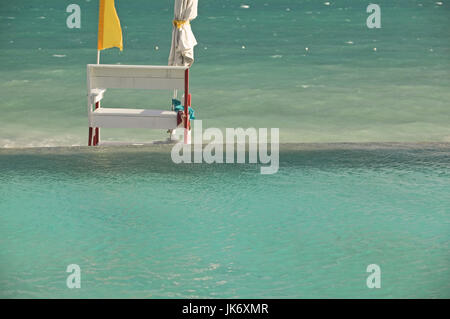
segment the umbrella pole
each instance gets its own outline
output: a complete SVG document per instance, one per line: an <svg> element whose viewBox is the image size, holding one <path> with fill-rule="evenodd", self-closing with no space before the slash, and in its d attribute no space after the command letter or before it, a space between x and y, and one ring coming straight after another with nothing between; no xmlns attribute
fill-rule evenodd
<svg viewBox="0 0 450 319"><path fill-rule="evenodd" d="M169 132L169 141L172 141L172 137L176 135L176 128L174 129L169 129L168 134ZM173 92L173 98L171 99L177 99L178 93L177 89L174 89ZM174 106L173 100L171 106L171 111L174 111Z"/></svg>
<svg viewBox="0 0 450 319"><path fill-rule="evenodd" d="M178 94L178 90L176 89L174 89L173 94L173 99L177 99ZM174 105L172 102L172 111L174 111Z"/></svg>
<svg viewBox="0 0 450 319"><path fill-rule="evenodd" d="M185 74L185 83L184 104L185 121L184 138L184 144L190 144L189 137L189 126L190 122L189 113L189 99L189 69L186 69Z"/></svg>

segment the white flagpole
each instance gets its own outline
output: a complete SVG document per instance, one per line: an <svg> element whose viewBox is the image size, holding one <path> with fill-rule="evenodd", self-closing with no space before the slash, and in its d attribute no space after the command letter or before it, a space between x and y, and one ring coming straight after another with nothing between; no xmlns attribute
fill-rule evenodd
<svg viewBox="0 0 450 319"><path fill-rule="evenodd" d="M97 50L97 64L100 64L100 50Z"/></svg>

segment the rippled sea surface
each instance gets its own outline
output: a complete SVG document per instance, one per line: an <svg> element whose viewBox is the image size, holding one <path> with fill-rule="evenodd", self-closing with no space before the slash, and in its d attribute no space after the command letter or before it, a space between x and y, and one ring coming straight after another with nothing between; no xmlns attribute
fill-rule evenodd
<svg viewBox="0 0 450 319"><path fill-rule="evenodd" d="M191 24L198 42L195 52L196 61L191 70L192 102L197 118L204 121L204 127L279 127L281 141L286 143L375 142L450 142L450 31L450 2L446 0L376 0L381 9L381 29L369 29L366 24L369 1L353 0L200 0L199 15ZM86 64L96 62L97 52L98 0L60 1L1 0L0 8L0 148L87 145ZM174 0L115 1L123 30L124 50L110 49L102 52L101 63L117 64L167 65L170 48ZM169 109L173 92L161 92L108 90L103 101L103 107ZM102 140L143 141L166 138L165 132L144 130L126 131L106 129L102 133ZM68 29L66 7L71 3L79 4L81 9L81 29Z"/></svg>
<svg viewBox="0 0 450 319"><path fill-rule="evenodd" d="M400 145L295 145L283 146L280 155L280 171L274 175L260 175L258 165L230 164L226 165L188 164L172 164L167 146L133 147L0 150L0 297L82 297L93 298L114 297L161 298L272 297L276 298L343 297L385 298L396 297L450 297L450 146L446 144ZM378 263L382 272L382 289L368 289L366 266ZM81 266L81 289L68 289L66 268L70 263Z"/></svg>

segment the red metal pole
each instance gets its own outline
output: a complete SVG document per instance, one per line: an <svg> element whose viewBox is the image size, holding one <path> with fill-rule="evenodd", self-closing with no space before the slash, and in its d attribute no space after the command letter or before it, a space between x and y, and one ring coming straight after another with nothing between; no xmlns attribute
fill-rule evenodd
<svg viewBox="0 0 450 319"><path fill-rule="evenodd" d="M96 128L95 131L95 144L93 145L97 146L99 142L99 128Z"/></svg>
<svg viewBox="0 0 450 319"><path fill-rule="evenodd" d="M92 144L92 138L93 128L91 127L89 127L89 133L88 142L88 146L91 146Z"/></svg>
<svg viewBox="0 0 450 319"><path fill-rule="evenodd" d="M185 119L185 123L184 142L186 144L188 144L188 130L190 126L189 109L189 69L185 69L185 83L184 102L184 112L186 117Z"/></svg>
<svg viewBox="0 0 450 319"><path fill-rule="evenodd" d="M94 146L97 146L98 145L100 136L99 135L99 129L98 127L96 128L95 129L94 142ZM99 107L99 103L101 102L96 102L95 107L95 109L98 109Z"/></svg>

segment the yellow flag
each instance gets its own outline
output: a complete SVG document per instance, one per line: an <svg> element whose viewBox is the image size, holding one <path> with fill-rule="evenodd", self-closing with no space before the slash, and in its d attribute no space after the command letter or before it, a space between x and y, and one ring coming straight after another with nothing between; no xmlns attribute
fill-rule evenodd
<svg viewBox="0 0 450 319"><path fill-rule="evenodd" d="M123 43L122 32L119 19L114 4L114 0L100 0L99 26L98 31L98 50L109 49L107 48L118 47L122 52L123 48Z"/></svg>

